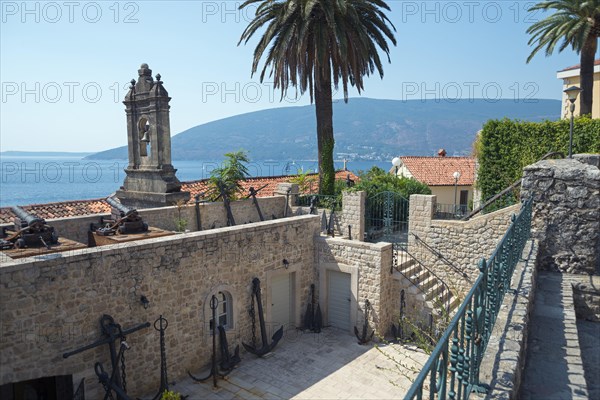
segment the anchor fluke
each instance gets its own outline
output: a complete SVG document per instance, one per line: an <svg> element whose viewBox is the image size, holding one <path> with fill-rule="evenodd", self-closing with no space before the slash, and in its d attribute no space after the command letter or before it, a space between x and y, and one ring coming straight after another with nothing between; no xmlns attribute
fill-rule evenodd
<svg viewBox="0 0 600 400"><path fill-rule="evenodd" d="M247 351L260 357L261 357L273 350L276 346L283 336L283 326L280 327L273 335L271 339L271 343L268 342L262 304L261 296L260 281L258 278L254 278L252 282L253 286L252 293L252 303L250 313L252 318L253 332L253 344L251 345L241 342ZM254 334L255 328L255 318L254 305L255 297L258 309L258 313L260 326L262 347L258 348L255 345L255 339Z"/></svg>

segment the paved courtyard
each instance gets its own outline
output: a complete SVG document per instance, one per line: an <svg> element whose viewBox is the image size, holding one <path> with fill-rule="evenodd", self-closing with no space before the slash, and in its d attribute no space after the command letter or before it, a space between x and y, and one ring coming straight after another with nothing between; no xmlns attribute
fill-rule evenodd
<svg viewBox="0 0 600 400"><path fill-rule="evenodd" d="M262 359L247 353L243 354L241 363L233 370L225 380L218 379L218 389L213 390L212 379L203 383L198 383L188 378L170 388L188 396L188 400L209 399L380 399L402 398L410 386L411 382L427 359L425 352L409 347L393 344L380 346L381 351L374 347L372 343L362 346L357 344L356 338L329 327L319 334L288 331L271 355ZM191 371L196 376L206 376L208 371ZM397 362L392 361L388 356L394 358Z"/></svg>

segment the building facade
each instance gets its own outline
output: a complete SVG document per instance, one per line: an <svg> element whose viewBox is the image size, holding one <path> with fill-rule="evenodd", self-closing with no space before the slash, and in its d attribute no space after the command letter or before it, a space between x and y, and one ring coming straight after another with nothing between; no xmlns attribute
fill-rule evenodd
<svg viewBox="0 0 600 400"><path fill-rule="evenodd" d="M576 86L581 87L580 66L576 64L575 66L569 67L562 70L557 73L557 78L563 80L563 90L564 90L572 86ZM592 112L592 118L600 118L600 59L595 60L594 71L593 101ZM562 118L566 118L570 117L569 102L566 94L563 92L562 100L561 115ZM578 117L580 108L579 102L580 97L575 103L575 108L574 115Z"/></svg>

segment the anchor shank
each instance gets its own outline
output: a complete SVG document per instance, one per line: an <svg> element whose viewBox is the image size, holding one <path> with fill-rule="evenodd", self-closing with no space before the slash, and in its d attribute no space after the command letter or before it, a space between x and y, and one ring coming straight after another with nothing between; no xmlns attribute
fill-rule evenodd
<svg viewBox="0 0 600 400"><path fill-rule="evenodd" d="M267 337L263 310L261 296L260 281L256 285L256 289L255 293L257 302L259 319L260 326L261 332L261 338L263 347L268 346L269 344Z"/></svg>

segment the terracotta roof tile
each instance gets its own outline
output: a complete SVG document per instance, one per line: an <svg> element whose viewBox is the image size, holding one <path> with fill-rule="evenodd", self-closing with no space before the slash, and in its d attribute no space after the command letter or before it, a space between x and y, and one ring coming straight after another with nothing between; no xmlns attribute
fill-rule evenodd
<svg viewBox="0 0 600 400"><path fill-rule="evenodd" d="M25 211L36 215L41 218L48 219L71 217L106 213L110 213L111 209L110 205L103 199L94 199L92 200L81 200L21 206ZM258 193L257 197L266 197L273 196L277 186L280 183L288 182L291 176L262 177L250 178L243 182L242 185L244 192L248 192L250 187L258 189L266 185L268 185ZM193 202L195 195L200 194L208 189L208 179L203 180L182 182L182 191L189 191L191 195L190 202ZM0 224L4 224L13 223L14 217L10 207L2 207L0 210ZM336 179L345 179L349 173L351 178L356 181L358 177L350 171L338 171L336 174ZM308 176L314 176L317 180L317 174L311 174Z"/></svg>
<svg viewBox="0 0 600 400"><path fill-rule="evenodd" d="M578 64L566 68L559 71L557 72L561 72L578 69L580 68L580 64ZM594 62L594 66L596 66L600 65L600 59L596 59Z"/></svg>
<svg viewBox="0 0 600 400"><path fill-rule="evenodd" d="M475 178L475 159L472 157L418 157L408 156L406 157L400 157L403 163L413 176L417 180L429 186L450 186L455 184L453 176L454 172L458 171L461 175L458 181L458 185L463 186L470 186L474 184Z"/></svg>
<svg viewBox="0 0 600 400"><path fill-rule="evenodd" d="M48 219L98 214L101 213L110 213L110 205L103 199L93 199L91 200L80 200L41 204L37 204L21 206L24 210L41 218ZM4 207L0 209L0 223L4 224L9 223L13 223L14 217L10 207Z"/></svg>

